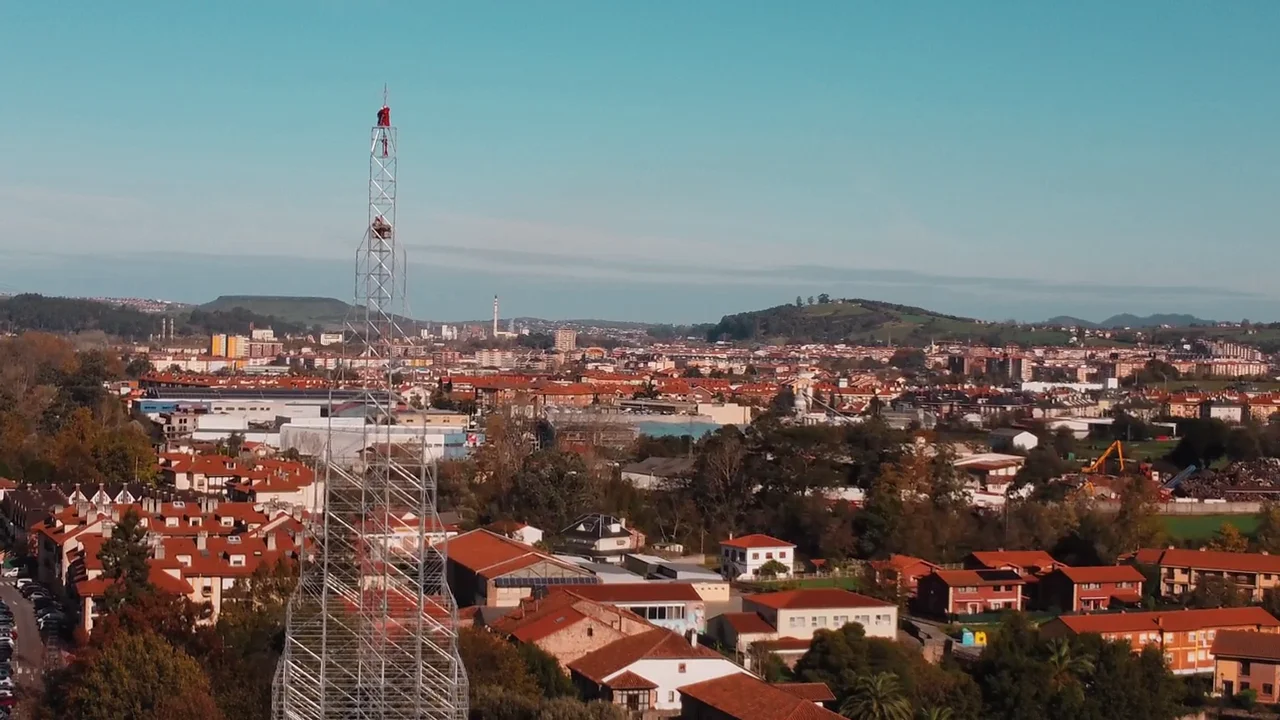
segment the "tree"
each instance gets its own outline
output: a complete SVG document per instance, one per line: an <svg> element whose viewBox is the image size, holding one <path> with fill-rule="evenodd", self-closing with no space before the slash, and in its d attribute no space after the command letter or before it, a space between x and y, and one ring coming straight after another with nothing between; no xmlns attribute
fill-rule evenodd
<svg viewBox="0 0 1280 720"><path fill-rule="evenodd" d="M168 720L179 717L189 720L216 720L222 717L211 696L208 681L197 662L187 654L171 646L154 632L118 632L105 645L73 666L65 686L56 691L62 693L62 698L51 698L49 703L63 708L64 716L92 720L118 720L123 717L144 720Z"/></svg>
<svg viewBox="0 0 1280 720"><path fill-rule="evenodd" d="M556 450L540 450L525 458L521 468L512 479L509 490L498 498L499 512L495 515L516 517L536 527L559 530L593 506L600 493L580 454Z"/></svg>
<svg viewBox="0 0 1280 720"><path fill-rule="evenodd" d="M1051 682L1055 690L1060 690L1073 683L1078 683L1082 677L1086 676L1093 671L1093 662L1086 657L1081 657L1076 654L1070 640L1066 638L1059 638L1050 642L1047 663L1049 667L1051 676Z"/></svg>
<svg viewBox="0 0 1280 720"><path fill-rule="evenodd" d="M804 303L802 297L798 295L795 301L795 305L798 307L803 307Z"/></svg>
<svg viewBox="0 0 1280 720"><path fill-rule="evenodd" d="M1224 522L1214 534L1210 543L1210 549L1227 552L1242 553L1248 551L1248 540L1233 523Z"/></svg>
<svg viewBox="0 0 1280 720"><path fill-rule="evenodd" d="M840 713L851 720L910 720L912 712L909 701L904 697L897 677L891 673L884 672L860 677L856 685L854 692L840 707Z"/></svg>
<svg viewBox="0 0 1280 720"><path fill-rule="evenodd" d="M781 576L785 576L790 574L790 568L779 561L775 559L763 564L757 571L758 576L765 579L772 579Z"/></svg>
<svg viewBox="0 0 1280 720"><path fill-rule="evenodd" d="M459 633L459 653L467 672L473 694L484 687L499 688L509 695L537 698L543 694L536 679L530 674L520 654L512 644L484 630L475 628L463 628Z"/></svg>
<svg viewBox="0 0 1280 720"><path fill-rule="evenodd" d="M146 532L136 511L130 508L112 530L111 535L102 545L97 557L103 564L103 577L113 581L106 591L105 600L109 612L118 610L125 604L137 602L142 595L150 592L149 571L150 552L145 544Z"/></svg>
<svg viewBox="0 0 1280 720"><path fill-rule="evenodd" d="M815 300L814 296L809 296L808 299L808 305L812 306L813 305L815 304Z"/></svg>
<svg viewBox="0 0 1280 720"><path fill-rule="evenodd" d="M1280 553L1280 503L1273 501L1267 501L1263 503L1259 517L1259 523L1254 535L1255 542L1259 550L1275 554Z"/></svg>
<svg viewBox="0 0 1280 720"><path fill-rule="evenodd" d="M525 665L527 672L535 680L545 698L553 698L575 695L575 689L570 678L560 667L558 660L531 642L522 642L517 647L518 653Z"/></svg>
<svg viewBox="0 0 1280 720"><path fill-rule="evenodd" d="M226 443L227 454L235 458L240 455L246 441L245 434L241 432L235 431L228 436Z"/></svg>
<svg viewBox="0 0 1280 720"><path fill-rule="evenodd" d="M830 298L829 294L825 293L821 293L818 297L818 304L827 304L830 302Z"/></svg>
<svg viewBox="0 0 1280 720"><path fill-rule="evenodd" d="M1179 424L1179 430L1183 435L1178 444L1169 454L1169 460L1179 467L1185 467L1193 464L1204 469L1226 454L1229 429L1220 419L1192 419Z"/></svg>

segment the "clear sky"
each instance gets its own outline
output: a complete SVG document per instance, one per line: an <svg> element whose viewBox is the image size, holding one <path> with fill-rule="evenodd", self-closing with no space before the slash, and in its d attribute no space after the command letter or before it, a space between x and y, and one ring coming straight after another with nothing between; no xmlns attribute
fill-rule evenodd
<svg viewBox="0 0 1280 720"><path fill-rule="evenodd" d="M411 259L411 310L423 318L485 317L494 292L503 296L504 315L700 321L822 292L903 302L992 319L1039 319L1064 312L1096 319L1118 312L1190 312L1216 318L1279 319L1280 141L1280 2L1080 1L794 2L516 2L21 2L0 0L0 291L152 296L199 302L224 293L350 295L351 258L364 226L368 134L386 82L401 138L400 233Z"/></svg>

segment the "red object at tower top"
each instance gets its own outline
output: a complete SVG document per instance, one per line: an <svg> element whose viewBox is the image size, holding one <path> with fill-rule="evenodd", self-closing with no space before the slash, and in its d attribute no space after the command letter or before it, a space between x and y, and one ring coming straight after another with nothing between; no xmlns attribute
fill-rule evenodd
<svg viewBox="0 0 1280 720"><path fill-rule="evenodd" d="M377 125L381 127L390 127L390 110L389 106L385 105L377 112Z"/></svg>

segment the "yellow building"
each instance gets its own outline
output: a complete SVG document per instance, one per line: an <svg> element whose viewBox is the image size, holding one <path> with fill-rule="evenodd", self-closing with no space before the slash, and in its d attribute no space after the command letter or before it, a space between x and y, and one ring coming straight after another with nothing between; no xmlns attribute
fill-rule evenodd
<svg viewBox="0 0 1280 720"><path fill-rule="evenodd" d="M233 358L246 356L247 352L248 339L243 336L223 334L214 334L211 339L210 355L216 357L228 357Z"/></svg>

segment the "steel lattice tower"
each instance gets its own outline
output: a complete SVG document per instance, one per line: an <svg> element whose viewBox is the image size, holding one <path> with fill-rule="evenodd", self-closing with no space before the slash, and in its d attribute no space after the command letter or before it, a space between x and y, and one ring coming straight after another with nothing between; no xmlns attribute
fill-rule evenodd
<svg viewBox="0 0 1280 720"><path fill-rule="evenodd" d="M365 422L355 428L331 422L324 451L326 510L308 522L309 547L305 553L299 586L288 607L286 642L274 682L275 720L382 719L397 718L463 720L467 717L467 679L457 651L457 609L446 582L444 553L432 547L427 535L439 527L433 462L423 437L413 469L396 459L415 454L393 443L406 437L393 432L398 397L393 382L405 336L397 324L397 312L403 313L405 262L395 242L396 220L397 133L385 102L371 131L368 223L357 257L355 309L347 322L347 369L359 374ZM419 517L416 547L395 532L408 512Z"/></svg>

